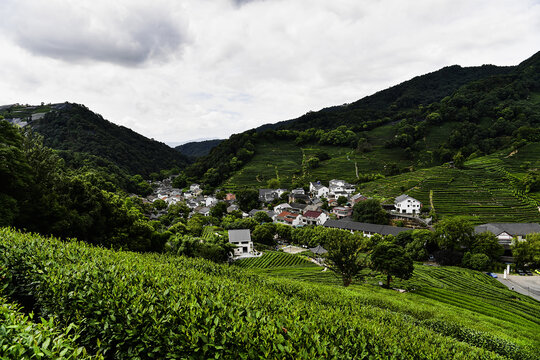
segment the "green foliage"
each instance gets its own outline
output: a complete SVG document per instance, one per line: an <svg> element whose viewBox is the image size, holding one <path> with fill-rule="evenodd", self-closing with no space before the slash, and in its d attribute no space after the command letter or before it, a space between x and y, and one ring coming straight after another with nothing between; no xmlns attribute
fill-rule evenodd
<svg viewBox="0 0 540 360"><path fill-rule="evenodd" d="M458 250L462 248L470 249L474 241L474 229L471 223L463 218L456 217L444 219L436 224L435 228L436 232L436 241L440 248L444 250Z"/></svg>
<svg viewBox="0 0 540 360"><path fill-rule="evenodd" d="M408 279L412 276L414 268L412 259L406 253L405 249L398 245L390 242L385 241L376 245L373 249L370 255L370 266L373 270L378 271L386 275L386 286L389 287L393 276L403 279Z"/></svg>
<svg viewBox="0 0 540 360"><path fill-rule="evenodd" d="M34 319L34 314L24 315L18 306L10 303L2 297L0 297L0 358L5 359L79 359L103 359L103 356L89 356L83 347L78 347L76 343L78 336L74 334L76 327L72 323L65 329L59 328L57 322L53 319Z"/></svg>
<svg viewBox="0 0 540 360"><path fill-rule="evenodd" d="M529 234L524 241L514 240L512 247L512 253L514 257L517 267L529 266L533 268L540 268L540 234Z"/></svg>
<svg viewBox="0 0 540 360"><path fill-rule="evenodd" d="M259 243L267 245L275 245L274 237L275 229L275 225L272 223L267 223L256 226L251 235L253 241Z"/></svg>
<svg viewBox="0 0 540 360"><path fill-rule="evenodd" d="M164 200L158 199L156 199L153 203L154 208L158 210L162 210L166 209L168 205L167 204Z"/></svg>
<svg viewBox="0 0 540 360"><path fill-rule="evenodd" d="M361 272L366 265L364 256L361 252L363 249L363 243L361 238L352 234L333 229L329 229L326 245L328 252L324 255L328 261L328 268L341 278L344 288L352 284L353 280L361 278Z"/></svg>
<svg viewBox="0 0 540 360"><path fill-rule="evenodd" d="M375 199L368 199L368 200L357 202L353 207L353 211L352 218L356 221L377 224L389 224L389 217L382 207L379 200Z"/></svg>
<svg viewBox="0 0 540 360"><path fill-rule="evenodd" d="M221 218L226 214L227 214L227 203L220 201L218 203L213 206L210 210L210 214L212 217Z"/></svg>
<svg viewBox="0 0 540 360"><path fill-rule="evenodd" d="M522 297L527 306L518 310L520 302L506 300L513 312L494 311L497 307L464 310L454 306L452 311L458 311L460 317L445 309L454 305L437 306L429 297L436 292L421 294L381 294L368 290L360 292L282 279L273 279L201 260L174 256L113 251L91 247L77 242L61 242L55 239L22 234L3 228L0 232L0 261L4 283L13 294L34 294L36 306L40 311L55 315L61 327L75 321L80 322L80 336L77 342L92 352L98 351L108 358L252 358L256 357L308 359L319 358L385 358L399 355L408 358L495 359L503 357L517 359L538 359L537 353L527 349L527 340L533 350L535 335L533 329L539 318L533 314L539 307ZM493 285L492 279L480 274L489 291L494 289L507 296L511 291ZM463 308L469 309L473 304L471 296L464 295ZM513 333L507 335L492 328L501 329L507 323ZM475 319L490 320L489 326L483 327ZM422 295L422 305L408 301ZM492 317L480 315L485 310L493 312ZM442 289L433 289L441 294L450 294ZM508 315L514 315L513 322L506 320ZM321 277L320 268L311 267ZM444 275L443 281L454 279Z"/></svg>
<svg viewBox="0 0 540 360"><path fill-rule="evenodd" d="M256 190L248 189L243 190L236 191L236 198L238 205L243 211L247 212L253 209L258 208L259 204L259 195Z"/></svg>
<svg viewBox="0 0 540 360"><path fill-rule="evenodd" d="M189 257L196 257L205 259L220 263L227 262L229 255L234 249L234 245L230 244L225 238L221 239L217 238L207 238L205 239L194 237L187 235L177 235L170 238L168 242L165 245L165 252L172 253L178 255L183 255Z"/></svg>
<svg viewBox="0 0 540 360"><path fill-rule="evenodd" d="M253 219L259 223L270 223L272 222L272 218L270 218L266 212L262 211L257 211L253 217Z"/></svg>
<svg viewBox="0 0 540 360"><path fill-rule="evenodd" d="M482 254L486 255L491 262L498 261L500 257L504 254L504 248L499 244L498 239L493 233L489 232L485 232L480 234L476 234L471 250L472 254Z"/></svg>
<svg viewBox="0 0 540 360"><path fill-rule="evenodd" d="M466 252L463 257L462 262L463 266L471 269L476 270L482 271L487 270L491 262L490 258L487 255L480 253L471 254L470 252Z"/></svg>

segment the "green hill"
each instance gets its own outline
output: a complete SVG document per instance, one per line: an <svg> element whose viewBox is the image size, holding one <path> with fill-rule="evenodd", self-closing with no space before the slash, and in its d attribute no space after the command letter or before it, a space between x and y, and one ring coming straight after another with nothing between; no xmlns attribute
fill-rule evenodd
<svg viewBox="0 0 540 360"><path fill-rule="evenodd" d="M209 140L194 142L189 142L185 144L181 145L175 147L175 149L184 155L190 158L196 158L207 155L211 149L218 145L222 140L216 139L214 140Z"/></svg>
<svg viewBox="0 0 540 360"><path fill-rule="evenodd" d="M232 266L217 265L204 260L155 254L141 254L96 248L74 241L66 242L0 228L0 282L14 299L23 299L40 316L56 318L59 330L69 327L77 330L76 346L83 346L90 354L101 353L107 358L253 358L260 357L280 359L348 358L489 359L538 359L540 304L530 298L510 291L482 274L461 269L445 268L430 269L419 267L410 282L416 290L403 294L367 284L358 284L349 289L315 282L278 278ZM321 273L320 268L311 266L309 271Z"/></svg>
<svg viewBox="0 0 540 360"><path fill-rule="evenodd" d="M188 176L201 181L208 187L224 186L228 190L265 187L269 179L277 179L282 187L306 186L311 181L338 178L360 184L366 194L389 199L407 190L426 204L430 203L429 194L433 193L432 202L440 215L469 215L474 222L493 221L538 221L536 185L532 189L524 183L538 180L538 162L540 154L533 144L540 142L540 52L516 66L500 68L492 66L469 68L452 67L421 76L353 103L309 113L300 118L233 135L185 170ZM519 171L508 169L513 175L506 174L493 164L493 154L503 150L507 154L518 149L517 154L529 154L524 163L516 166L526 168ZM466 165L466 170L441 168L443 164L456 160L458 169L466 158L477 159Z"/></svg>
<svg viewBox="0 0 540 360"><path fill-rule="evenodd" d="M116 125L106 120L82 105L67 103L50 105L34 106L13 105L1 107L0 114L7 119L20 119L28 122L29 126L44 137L44 144L54 149L86 154L96 156L109 161L132 174L139 174L146 176L153 172L158 172L163 169L170 169L174 167L184 168L189 162L185 156L164 144L147 138L125 127Z"/></svg>

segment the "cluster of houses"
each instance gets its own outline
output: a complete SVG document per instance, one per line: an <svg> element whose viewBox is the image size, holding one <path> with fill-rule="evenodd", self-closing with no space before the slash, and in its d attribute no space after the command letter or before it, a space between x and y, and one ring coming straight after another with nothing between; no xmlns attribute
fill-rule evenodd
<svg viewBox="0 0 540 360"><path fill-rule="evenodd" d="M259 201L266 207L258 209L253 209L247 213L242 212L244 217L254 217L257 212L265 212L273 222L296 227L315 225L357 232L369 237L377 234L384 235L397 235L401 232L410 230L410 228L385 225L380 225L351 221L352 207L357 203L368 199L357 192L355 186L342 180L334 179L326 186L318 182L312 182L307 192L302 188L289 190L285 189L259 189ZM184 201L191 210L190 216L197 214L209 217L211 208L221 201L227 202L227 213L239 210L234 193L227 193L223 201L213 195L203 195L199 184L193 184L183 192L172 187L171 179L166 179L158 183L153 194L147 197L144 201L153 202L160 198L169 205ZM513 238L521 240L531 233L540 233L540 224L534 223L490 223L475 226L475 233L492 232L499 239L499 243L509 250ZM386 210L396 218L417 217L422 208L422 202L408 195L404 194L395 198L394 205L386 206ZM229 241L237 246L234 257L254 256L254 249L250 237L249 230L229 230ZM273 207L268 205L279 199L288 200ZM167 211L162 210L150 216L156 218ZM326 199L328 206L323 209L323 199ZM287 198L282 198L284 193L288 193Z"/></svg>

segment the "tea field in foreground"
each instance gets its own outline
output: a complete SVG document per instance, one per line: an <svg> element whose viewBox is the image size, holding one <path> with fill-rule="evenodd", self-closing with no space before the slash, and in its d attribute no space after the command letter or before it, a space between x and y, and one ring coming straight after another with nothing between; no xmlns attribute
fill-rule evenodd
<svg viewBox="0 0 540 360"><path fill-rule="evenodd" d="M417 291L402 294L369 285L356 285L348 289L330 284L275 277L234 266L218 265L204 260L157 254L141 254L96 248L76 241L66 242L4 228L0 230L0 288L11 301L22 301L39 316L56 319L48 324L63 334L68 327L77 334L74 345L67 343L69 349L84 347L88 353L116 359L147 358L239 358L312 359L316 358L355 359L371 358L538 359L537 349L540 344L539 303L511 293L485 278L466 272L463 283L450 279L438 269L418 269L424 277L414 276L410 283ZM467 297L456 295L451 300L453 288L464 288L466 283L471 287L481 287ZM443 296L429 296L431 289L444 290ZM315 279L321 268L308 266ZM296 266L276 268L283 273L287 269L302 269ZM451 269L457 279L458 269ZM489 291L493 298L483 295ZM460 300L464 305L452 304Z"/></svg>

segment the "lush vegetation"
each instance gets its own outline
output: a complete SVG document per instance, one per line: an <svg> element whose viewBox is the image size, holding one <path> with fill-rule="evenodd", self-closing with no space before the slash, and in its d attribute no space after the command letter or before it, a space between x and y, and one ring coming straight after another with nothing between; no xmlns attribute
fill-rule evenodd
<svg viewBox="0 0 540 360"><path fill-rule="evenodd" d="M0 296L0 358L5 359L60 359L64 360L73 359L102 359L101 355L93 357L87 355L86 350L76 344L77 337L73 330L74 326L69 326L65 329L58 328L56 321L52 318L48 319L41 318L40 320L34 318L33 314L25 315L19 306L8 301L4 297Z"/></svg>
<svg viewBox="0 0 540 360"><path fill-rule="evenodd" d="M499 222L540 222L540 215L538 208L540 197L538 191L533 188L527 191L527 185L523 180L527 179L528 174L534 173L540 164L540 143L531 143L516 150L503 150L490 155L471 159L465 162L463 170L446 166L440 166L415 171L377 180L361 185L359 189L364 195L377 197L389 202L395 197L401 194L406 193L421 201L426 206L430 206L432 211L439 216L464 216L474 223Z"/></svg>
<svg viewBox="0 0 540 360"><path fill-rule="evenodd" d="M26 118L33 113L47 113L41 118L30 122L30 126L36 131L43 135L45 145L54 149L93 155L111 162L132 175L139 174L146 176L153 172L158 172L163 169L168 169L175 167L183 168L189 163L185 156L164 144L144 137L125 127L116 125L104 119L99 115L94 113L82 105L66 103L49 106L45 105L28 109L23 106L15 106L4 109L0 114L5 118Z"/></svg>
<svg viewBox="0 0 540 360"><path fill-rule="evenodd" d="M367 290L363 292L259 276L235 267L228 268L202 260L151 254L145 255L94 248L79 242L64 242L2 228L0 238L0 258L2 281L15 299L31 295L35 310L44 317L54 315L61 327L74 322L80 327L77 343L92 352L115 358L161 358L180 357L203 358L227 357L242 358L256 357L285 358L339 358L400 357L483 359L493 358L536 359L538 354L532 351L537 344L538 317L525 315L538 310L538 304L522 308L523 316L508 319L459 308L454 313L430 300L415 305L416 295L398 297Z"/></svg>
<svg viewBox="0 0 540 360"><path fill-rule="evenodd" d="M222 140L217 139L215 140L208 140L196 142L191 142L181 145L175 147L175 149L189 158L196 158L207 155L211 149L218 145Z"/></svg>
<svg viewBox="0 0 540 360"><path fill-rule="evenodd" d="M167 240L167 236L157 224L151 223L145 215L148 210L139 198L127 196L117 184L122 178L106 172L86 167L75 170L67 168L61 158L51 149L43 145L41 138L27 129L21 129L11 125L5 121L0 121L0 155L3 160L0 164L0 226L10 225L45 234L52 234L62 237L76 237L87 242L112 247L129 249L139 251L160 251ZM126 178L129 185L146 191L144 185L148 186L140 176Z"/></svg>
<svg viewBox="0 0 540 360"><path fill-rule="evenodd" d="M533 210L540 186L540 176L533 164L539 158L532 153L530 170L520 180L523 187L516 187L514 179L491 165L482 162L483 156L507 148L509 153L539 141L540 109L540 80L538 76L540 64L540 53L517 66L505 68L489 66L467 69L452 67L423 76L350 104L307 114L300 118L235 135L221 143L187 170L188 175L205 181L210 187L222 184L229 190L237 190L249 187L263 187L270 183L284 187L306 186L309 181L320 180L325 182L335 177L358 183L368 183L368 189L378 187L381 178L399 175L409 183L396 186L396 192L412 188L419 183L427 172L431 179L423 183L429 190L419 189L421 200L427 205L431 189L441 187L440 193L434 193L434 205L441 207L441 213L470 214L479 222L492 221L535 221L538 213ZM455 196L469 189L479 192L479 196ZM455 168L432 167L451 161L455 164ZM490 216L498 208L510 209ZM468 206L461 206L463 201L472 203ZM369 182L374 180L375 184L370 187ZM387 183L394 183L393 177Z"/></svg>

